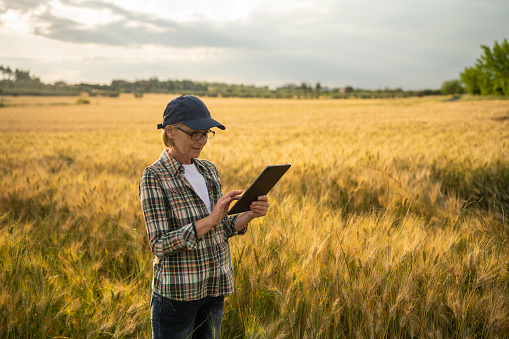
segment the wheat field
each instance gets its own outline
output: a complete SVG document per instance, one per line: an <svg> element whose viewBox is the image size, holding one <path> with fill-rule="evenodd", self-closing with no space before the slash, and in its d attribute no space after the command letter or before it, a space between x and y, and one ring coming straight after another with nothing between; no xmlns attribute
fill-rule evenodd
<svg viewBox="0 0 509 339"><path fill-rule="evenodd" d="M212 161L220 171L224 192L245 188L267 164L292 163L291 169L270 193L271 207L267 216L252 223L246 236L230 238L235 275L235 293L226 299L221 338L504 338L509 330L509 250L507 216L509 205L509 101L446 101L442 98L414 98L398 100L310 100L203 98L215 118L227 127L208 143L201 157ZM118 98L89 98L90 104L79 104L78 97L3 97L0 122L0 338L146 338L151 336L149 303L152 259L138 197L138 182L143 169L157 159L163 148L156 126L171 95L144 95L142 99L123 94Z"/></svg>

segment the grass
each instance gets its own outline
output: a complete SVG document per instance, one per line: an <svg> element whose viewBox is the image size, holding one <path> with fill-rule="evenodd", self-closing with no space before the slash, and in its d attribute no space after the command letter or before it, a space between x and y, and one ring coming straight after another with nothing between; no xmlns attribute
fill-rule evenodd
<svg viewBox="0 0 509 339"><path fill-rule="evenodd" d="M220 171L224 191L246 187L266 164L291 163L293 167L271 193L270 215L252 223L247 235L230 239L237 291L226 299L222 338L423 338L502 338L509 329L509 264L507 212L509 208L509 133L507 116L509 109L508 101L472 101L446 102L431 98L392 100L284 100L204 98L214 117L228 128L218 132L201 156L214 162ZM141 338L150 337L149 303L152 261L138 199L138 181L143 169L158 157L162 149L156 125L169 98L163 95L146 94L142 97L90 98L90 105L75 105L78 97L6 97L0 116L0 334L4 338L33 337Z"/></svg>

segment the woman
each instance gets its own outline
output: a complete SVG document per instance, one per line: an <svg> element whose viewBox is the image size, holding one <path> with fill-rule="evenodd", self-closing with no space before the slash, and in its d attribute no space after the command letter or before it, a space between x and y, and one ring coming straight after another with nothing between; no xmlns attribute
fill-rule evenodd
<svg viewBox="0 0 509 339"><path fill-rule="evenodd" d="M246 227L251 220L266 215L269 205L267 197L261 196L251 204L250 211L234 216L226 216L232 200L238 200L242 191L235 190L223 195L217 168L210 161L198 159L203 148L216 132L209 130L214 127L225 129L223 125L211 118L209 110L201 100L192 96L181 96L169 101L163 115L163 123L157 125L162 130L162 139L167 147L156 162L144 170L139 187L140 198L150 245L154 254L151 308L151 317L153 338L218 338L223 314L224 296L233 293L233 273L228 238L246 232Z"/></svg>

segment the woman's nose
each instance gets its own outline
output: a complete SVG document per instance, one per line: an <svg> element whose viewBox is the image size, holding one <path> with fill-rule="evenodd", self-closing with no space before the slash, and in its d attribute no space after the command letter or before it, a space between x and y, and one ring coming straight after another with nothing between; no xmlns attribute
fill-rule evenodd
<svg viewBox="0 0 509 339"><path fill-rule="evenodd" d="M204 136L203 134L202 138L201 138L198 140L196 141L200 144L205 145L207 143L208 139L205 134Z"/></svg>

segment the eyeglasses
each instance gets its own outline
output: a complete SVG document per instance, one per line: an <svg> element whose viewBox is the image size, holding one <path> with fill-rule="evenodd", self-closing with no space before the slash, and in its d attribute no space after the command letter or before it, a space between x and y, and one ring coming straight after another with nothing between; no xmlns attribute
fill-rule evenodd
<svg viewBox="0 0 509 339"><path fill-rule="evenodd" d="M208 138L206 139L211 139L214 137L215 133L215 131L209 131L211 130L204 132L191 132L193 133L184 130L179 127L177 127L177 129L187 134L191 137L192 140L196 141L200 140L204 137Z"/></svg>

